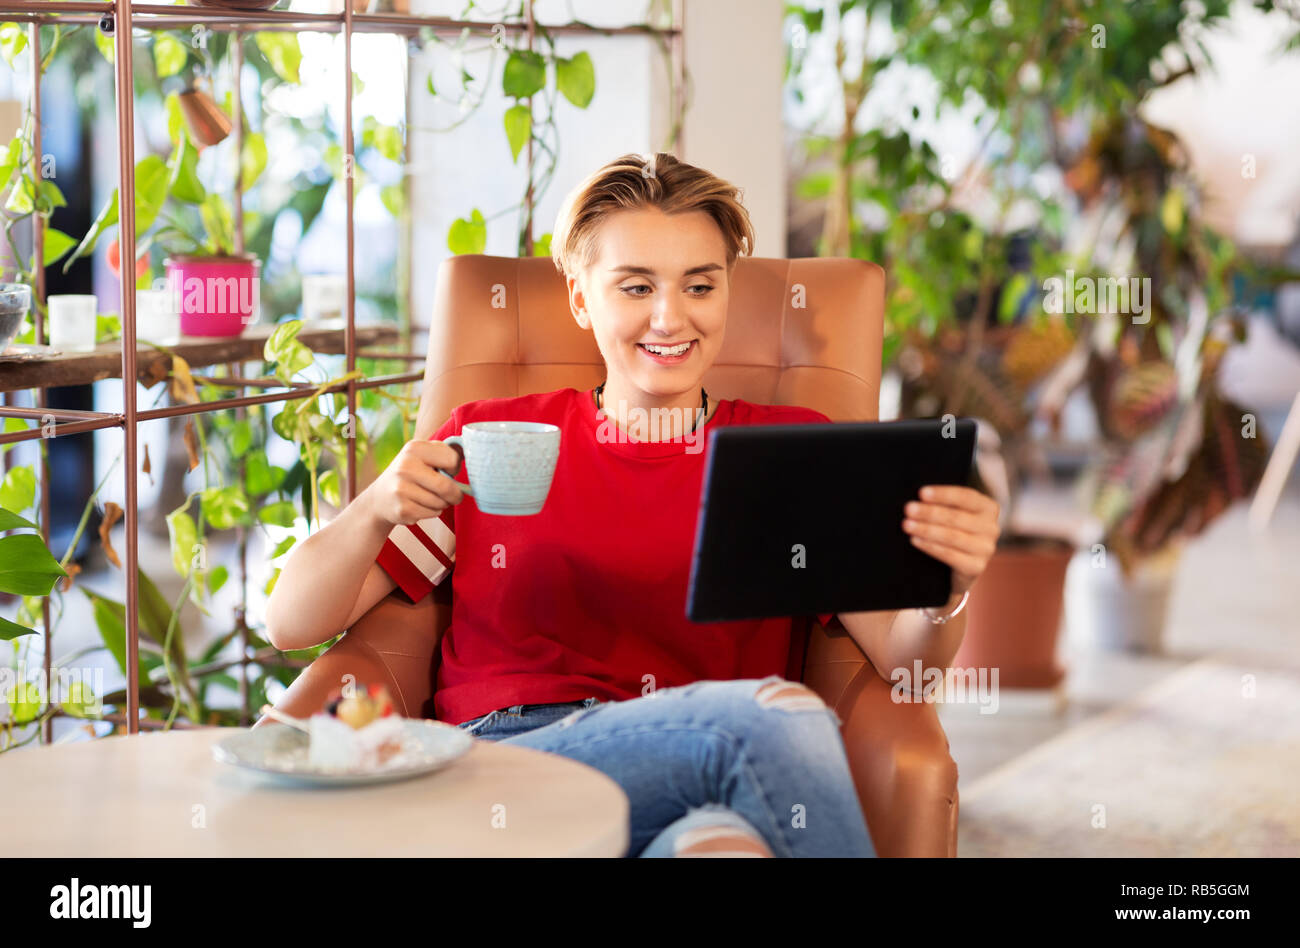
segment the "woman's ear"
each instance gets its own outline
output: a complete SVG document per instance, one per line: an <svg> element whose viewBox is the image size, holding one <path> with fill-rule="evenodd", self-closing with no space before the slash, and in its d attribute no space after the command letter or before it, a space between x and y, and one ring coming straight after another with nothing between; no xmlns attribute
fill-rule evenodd
<svg viewBox="0 0 1300 948"><path fill-rule="evenodd" d="M585 293L582 286L582 281L578 275L566 275L566 287L572 315L580 328L588 331L591 327L590 316L586 309L587 305Z"/></svg>

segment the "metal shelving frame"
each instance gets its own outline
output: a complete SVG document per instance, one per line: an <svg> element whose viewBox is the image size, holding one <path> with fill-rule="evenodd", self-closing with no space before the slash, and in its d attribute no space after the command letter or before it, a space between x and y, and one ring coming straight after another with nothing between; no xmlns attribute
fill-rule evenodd
<svg viewBox="0 0 1300 948"><path fill-rule="evenodd" d="M27 23L32 66L33 174L41 177L40 25L89 24L97 29L106 16L112 20L119 169L119 257L125 261L136 260L134 189L134 103L132 30L137 29L172 30L196 25L243 34L260 30L342 32L344 43L344 168L351 168L355 159L351 36L358 33L417 35L423 28L454 36L469 28L473 33L523 35L531 51L535 40L534 0L524 0L525 22L501 23L419 15L353 12L351 0L344 0L341 13L224 10L208 6L180 6L112 0L0 0L0 21ZM129 735L162 723L140 718L138 662L138 423L159 418L204 413L288 400L316 390L312 385L286 388L277 378L227 378L233 386L284 390L139 411L136 402L136 281L134 267L122 266L120 282L123 412L74 411L48 408L44 388L37 389L35 410L0 405L0 417L53 417L55 437L112 427L123 427L126 457L124 514L126 602L126 714L103 717L124 724ZM677 154L683 154L682 122L686 84L684 30L685 0L671 0L671 26L598 27L578 22L544 26L552 34L658 36L669 41ZM346 273L345 372L353 372L356 364L354 246L354 177L346 174ZM348 417L355 416L358 390L421 380L421 371L344 382L325 391L347 391ZM49 546L49 465L41 453L40 531ZM49 596L42 598L45 683L50 681L52 645ZM531 253L533 148L531 137L527 145L526 252ZM356 444L349 438L343 502L348 503L356 494ZM234 83L232 132L237 155L243 149L240 92ZM236 251L243 250L243 213L241 195L236 186L234 203ZM43 259L44 225L40 215L33 215L33 259ZM44 435L42 428L0 434L0 443L34 440ZM409 352L362 353L367 356L420 362L425 355ZM37 267L33 295L43 306L46 296L44 267ZM240 664L245 691L247 665L255 662L244 636ZM242 72L242 43L230 46L234 75ZM47 342L40 306L35 307L36 342ZM52 718L47 718L41 726L41 742L52 741Z"/></svg>

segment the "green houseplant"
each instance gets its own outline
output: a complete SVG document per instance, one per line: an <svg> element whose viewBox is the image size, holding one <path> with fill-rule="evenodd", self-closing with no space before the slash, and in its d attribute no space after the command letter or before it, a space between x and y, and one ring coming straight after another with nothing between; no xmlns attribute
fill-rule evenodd
<svg viewBox="0 0 1300 948"><path fill-rule="evenodd" d="M1179 411L1184 431L1205 430L1222 400L1192 378L1225 339L1205 328L1227 309L1226 279L1245 262L1200 224L1187 172L1165 159L1162 170L1106 160L1116 142L1105 134L1083 149L1071 143L1073 127L1118 128L1131 137L1140 107L1152 92L1200 69L1194 27L1222 21L1229 11L1226 1L1173 11L1106 0L1082 14L1071 3L1002 4L845 1L830 9L792 7L788 73L797 100L805 77L823 67L842 87L829 116L816 116L803 139L807 165L796 195L827 204L816 245L818 253L863 257L881 263L887 274L885 366L902 377L904 414L977 413L998 433L1009 519L1023 470L1046 466L1033 422L1060 411L1051 402L1088 378L1090 395L1112 389L1132 355L1171 368L1179 351L1187 385ZM1171 509L1187 511L1186 526L1223 506L1224 493L1205 477L1181 480L1180 495L1153 493L1155 480L1120 494L1106 491L1103 547L1122 573L1143 553L1130 537L1174 536ZM990 582L1000 561L1031 540L1006 529L1002 546L975 591L960 663L1016 667L1024 642L1007 643L1006 629L1026 627L1025 617L998 611L1044 585L1041 567L1035 581ZM970 106L979 141L973 156L961 158L921 135L921 106L888 109L878 125L861 122L876 78L895 65L926 71L939 95L935 110ZM1043 279L1072 271L1093 280L1112 276L1111 269L1151 277L1161 289L1149 321L1116 323L1098 310L1061 315L1044 312ZM1138 252L1126 261L1107 254L1109 248L1075 242L1091 200L1115 201L1117 192ZM1054 559L1055 603L1041 609L1038 656L1053 653L1069 552L1058 546L1043 552ZM891 26L892 43L868 43L862 59L852 59L842 24L848 16ZM1144 391L1141 377L1119 387L1120 398L1093 401L1100 422ZM1136 461L1150 445L1107 437L1112 472L1123 472L1112 452ZM1250 489L1252 461L1223 465L1234 497ZM817 33L830 34L834 65L813 57ZM1042 663L1024 682L1051 683L1060 671ZM1258 453L1256 443L1232 445L1237 459ZM1160 527L1141 531L1140 524L1158 508ZM1065 188L1042 186L1064 178Z"/></svg>

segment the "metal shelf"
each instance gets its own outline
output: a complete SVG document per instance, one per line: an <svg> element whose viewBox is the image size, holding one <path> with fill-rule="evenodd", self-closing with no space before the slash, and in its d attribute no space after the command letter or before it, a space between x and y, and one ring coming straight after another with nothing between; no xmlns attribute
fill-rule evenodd
<svg viewBox="0 0 1300 948"><path fill-rule="evenodd" d="M215 26L292 28L324 32L339 32L350 18L353 33L417 33L424 28L449 35L459 35L465 28L477 33L505 32L522 35L538 28L537 24L463 20L450 17L387 13L314 13L289 10L245 11L225 10L204 6L183 6L148 3L130 4L133 28L168 30L199 23ZM103 15L116 14L118 3L77 0L11 0L0 7L4 21L97 24ZM572 22L541 26L549 33L564 35L648 35L675 37L680 34L680 26L663 27L636 25L601 27Z"/></svg>
<svg viewBox="0 0 1300 948"><path fill-rule="evenodd" d="M136 260L134 170L134 131L133 29L177 29L199 23L236 32L279 30L341 32L344 37L344 167L351 167L355 159L351 38L356 33L415 34L424 29L456 35L465 29L486 33L501 29L526 41L526 49L534 49L537 29L531 0L524 2L524 22L499 23L397 14L354 13L348 0L341 12L328 14L287 11L235 11L161 4L75 0L0 0L0 21L27 23L32 64L33 112L40 116L41 24L98 24L104 15L113 15L114 81L118 135L120 260ZM138 541L138 423L168 414L208 412L241 405L282 400L298 394L291 390L143 412L138 410L136 384L123 383L122 413L91 413L56 427L59 434L121 426L124 432L125 473L124 524L125 531L126 702L125 722L128 734L138 734L143 725L139 716ZM651 35L669 41L678 154L685 148L681 130L685 84L684 20L685 0L672 0L671 28L642 26L600 27L576 23L543 26L548 33L575 35ZM349 175L346 180L346 235L345 372L353 372L358 354L355 320L355 271L354 180ZM120 279L121 379L138 378L134 267L123 266ZM359 389L418 379L422 373L414 372L361 382L351 378L345 385L349 418L355 414ZM43 541L48 545L50 471L42 456L40 525ZM349 438L346 476L341 485L344 506L356 493L356 443ZM234 83L232 112L236 154L242 151L242 117L238 83ZM48 682L52 641L48 596L42 600L45 645L44 670ZM533 217L532 171L535 151L530 137L526 150L529 186L525 199L529 224ZM236 185L234 204L236 251L243 251L242 197ZM39 214L33 217L33 259L42 259L44 230ZM44 267L37 267L33 295L42 305L46 297ZM230 45L234 73L242 71L242 46ZM33 136L35 163L42 152L40 121L35 122ZM39 306L35 314L36 343L47 341ZM37 409L49 413L44 387L37 389ZM53 738L49 719L42 726L41 741L47 743ZM31 411L0 406L0 417ZM13 434L0 436L0 442L27 439ZM525 251L532 253L531 233L525 235Z"/></svg>

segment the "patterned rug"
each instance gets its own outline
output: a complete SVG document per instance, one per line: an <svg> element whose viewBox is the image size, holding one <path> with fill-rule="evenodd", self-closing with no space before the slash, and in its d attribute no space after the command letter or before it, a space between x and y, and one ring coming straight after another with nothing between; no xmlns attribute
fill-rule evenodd
<svg viewBox="0 0 1300 948"><path fill-rule="evenodd" d="M959 856L1155 856L1160 857L1223 856L1300 857L1300 667L1221 654L1196 661L1174 673L1128 703L1089 719L991 772L960 792Z"/></svg>

